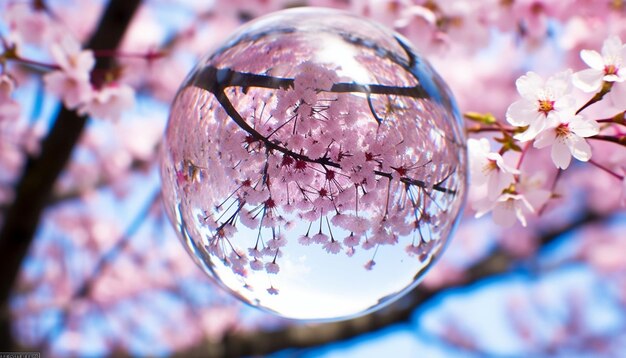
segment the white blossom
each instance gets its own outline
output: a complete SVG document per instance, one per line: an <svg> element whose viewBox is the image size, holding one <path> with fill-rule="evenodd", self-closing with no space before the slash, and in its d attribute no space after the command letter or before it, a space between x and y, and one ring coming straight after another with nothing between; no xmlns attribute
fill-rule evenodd
<svg viewBox="0 0 626 358"><path fill-rule="evenodd" d="M561 169L565 169L569 166L572 156L581 161L588 161L592 156L591 148L584 138L598 134L599 130L599 126L597 122L593 120L587 119L580 115L576 115L568 119L563 121L556 126L545 130L536 137L533 147L542 148L552 145L551 157L555 165Z"/></svg>
<svg viewBox="0 0 626 358"><path fill-rule="evenodd" d="M581 59L591 68L577 72L573 76L573 82L577 87L586 92L594 92L599 90L602 86L603 81L610 82L623 82L626 78L626 69L622 68L626 63L626 45L622 43L618 36L613 36L604 41L601 52L601 54L593 50L582 50L580 54Z"/></svg>
<svg viewBox="0 0 626 358"><path fill-rule="evenodd" d="M485 137L480 139L469 139L468 144L470 171L472 185L480 186L486 184L489 198L495 199L506 188L514 181L514 174L520 174L518 170L507 165L501 155L495 152L491 152L490 143Z"/></svg>
<svg viewBox="0 0 626 358"><path fill-rule="evenodd" d="M509 106L506 115L507 121L512 125L520 127L529 126L524 132L518 134L514 137L522 142L530 141L546 128L555 123L559 123L562 117L567 117L575 112L575 100L571 94L572 88L572 70L568 70L556 74L546 80L532 71L517 79L516 84L517 89L522 98Z"/></svg>

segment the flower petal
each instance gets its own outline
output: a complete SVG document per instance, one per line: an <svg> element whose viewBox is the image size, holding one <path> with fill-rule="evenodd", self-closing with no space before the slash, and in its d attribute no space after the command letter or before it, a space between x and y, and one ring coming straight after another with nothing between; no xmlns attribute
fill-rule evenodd
<svg viewBox="0 0 626 358"><path fill-rule="evenodd" d="M581 115L576 115L569 124L570 130L575 134L580 137L589 137L598 134L600 129L599 124L594 120L588 119L584 119Z"/></svg>
<svg viewBox="0 0 626 358"><path fill-rule="evenodd" d="M537 98L537 92L542 89L544 85L544 81L542 77L537 74L533 72L527 72L527 74L520 77L516 80L516 86L518 91L523 98L531 100Z"/></svg>
<svg viewBox="0 0 626 358"><path fill-rule="evenodd" d="M626 81L621 83L615 83L612 88L608 95L609 99L613 106L620 108L626 108Z"/></svg>
<svg viewBox="0 0 626 358"><path fill-rule="evenodd" d="M570 149L565 142L566 141L558 140L553 143L551 153L551 157L557 168L566 169L569 165L571 161L571 154Z"/></svg>
<svg viewBox="0 0 626 358"><path fill-rule="evenodd" d="M572 78L572 71L568 69L569 70L562 71L548 78L545 85L546 95L551 99L555 100L562 96L571 92Z"/></svg>
<svg viewBox="0 0 626 358"><path fill-rule="evenodd" d="M591 158L592 154L591 148L585 139L577 136L571 136L567 138L569 143L568 143L570 147L571 153L576 159L586 162Z"/></svg>
<svg viewBox="0 0 626 358"><path fill-rule="evenodd" d="M514 138L522 142L526 142L535 139L537 135L543 131L546 127L547 123L546 118L543 114L538 114L535 119L535 120L531 122L527 130L514 136Z"/></svg>
<svg viewBox="0 0 626 358"><path fill-rule="evenodd" d="M614 35L605 40L602 47L602 57L607 58L614 58L620 55L622 51L623 46L621 40L618 36Z"/></svg>
<svg viewBox="0 0 626 358"><path fill-rule="evenodd" d="M505 227L509 227L516 223L517 215L516 210L514 202L515 199L511 198L502 202L498 202L496 206L493 209L492 213L492 217L495 223L499 225Z"/></svg>
<svg viewBox="0 0 626 358"><path fill-rule="evenodd" d="M592 50L583 50L579 53L581 58L590 68L598 70L603 70L604 66L604 60L601 54L596 51Z"/></svg>
<svg viewBox="0 0 626 358"><path fill-rule="evenodd" d="M572 79L575 86L585 92L595 92L601 88L604 74L604 70L595 69L591 68L591 69L582 70L574 74Z"/></svg>
<svg viewBox="0 0 626 358"><path fill-rule="evenodd" d="M555 140L556 136L556 132L552 129L548 129L548 130L543 131L537 135L533 144L534 148L543 148L545 147L553 144Z"/></svg>
<svg viewBox="0 0 626 358"><path fill-rule="evenodd" d="M531 190L523 194L526 199L528 204L534 209L533 212L537 211L545 205L552 195L550 191L543 189L534 189L536 190Z"/></svg>
<svg viewBox="0 0 626 358"><path fill-rule="evenodd" d="M509 123L515 126L525 126L532 122L537 116L538 112L536 103L529 100L523 99L515 102L510 105L507 110L506 114L506 118Z"/></svg>

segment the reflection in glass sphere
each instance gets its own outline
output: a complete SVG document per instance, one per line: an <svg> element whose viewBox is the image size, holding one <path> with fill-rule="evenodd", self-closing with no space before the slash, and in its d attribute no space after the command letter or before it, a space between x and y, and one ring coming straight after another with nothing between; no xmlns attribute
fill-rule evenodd
<svg viewBox="0 0 626 358"><path fill-rule="evenodd" d="M466 153L461 123L453 100L446 85L425 60L415 54L406 40L381 26L340 11L316 9L294 9L268 15L243 26L223 46L202 60L183 83L173 104L163 146L162 172L164 197L168 213L193 259L211 276L244 302L283 316L302 319L341 319L382 307L415 285L442 251L458 217L464 200L466 181Z"/></svg>

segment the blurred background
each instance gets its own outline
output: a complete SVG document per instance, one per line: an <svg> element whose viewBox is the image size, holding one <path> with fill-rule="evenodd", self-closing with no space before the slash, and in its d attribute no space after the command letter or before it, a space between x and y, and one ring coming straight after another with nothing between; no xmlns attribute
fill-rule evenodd
<svg viewBox="0 0 626 358"><path fill-rule="evenodd" d="M414 291L381 311L348 321L323 324L288 321L243 305L213 284L185 252L162 208L158 167L159 146L170 104L181 82L200 56L214 48L243 23L269 12L296 6L323 6L343 9L380 22L406 36L433 65L453 90L462 112L490 113L502 123L508 106L518 98L514 81L529 69L546 76L569 68L578 71L587 67L580 59L580 49L599 50L610 34L626 38L626 3L620 0L246 0L80 0L0 0L0 73L11 79L0 83L0 287L3 306L0 349L39 351L45 356L150 356L403 357L621 357L626 351L626 216L624 205L626 150L620 143L592 142L595 164L576 162L566 171L556 172L547 152L529 148L530 167L545 172L553 198L540 212L527 218L529 223L502 229L488 216L477 218L469 205L446 253ZM68 99L45 83L44 75L63 66L52 48L61 33L71 35L94 52L97 62L91 74L92 83L126 90L109 94L101 108L69 110ZM593 117L605 118L626 109L602 102L588 109ZM614 129L616 138L623 138L623 127Z"/></svg>

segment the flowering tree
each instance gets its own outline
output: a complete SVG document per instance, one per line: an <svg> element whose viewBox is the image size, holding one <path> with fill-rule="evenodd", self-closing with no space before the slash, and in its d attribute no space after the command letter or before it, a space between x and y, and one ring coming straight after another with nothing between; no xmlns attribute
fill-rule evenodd
<svg viewBox="0 0 626 358"><path fill-rule="evenodd" d="M180 246L162 208L158 162L167 109L191 64L244 21L294 5L289 1L218 1L212 6L161 1L112 0L105 4L90 2L9 1L2 4L0 32L0 250L3 314L0 347L33 347L56 355L121 354L241 355L262 354L292 347L309 347L347 338L407 320L421 303L453 286L471 287L488 276L507 275L513 266L530 265L540 278L573 262L597 276L598 285L608 288L622 323L613 331L594 330L585 320L590 287L580 287L559 302L568 309L548 331L533 332L543 321L531 318L550 308L528 289L522 293L505 290L509 305L502 318L522 344L505 352L510 355L605 354L620 352L620 342L610 338L624 334L624 261L619 252L624 243L623 209L626 204L626 54L623 1L559 1L352 1L312 0L298 4L340 8L379 21L406 36L434 64L453 91L464 114L470 173L468 205L451 247L419 287L387 310L343 322L305 326L250 312L210 284ZM292 67L267 70L280 58L254 62L226 53L219 67L209 62L178 96L173 108L195 108L199 116L210 113L223 122L202 130L218 134L219 144L183 133L174 137L171 169L163 174L180 190L199 193L179 215L208 234L207 251L238 275L285 272L279 256L291 221L285 210L308 222L298 242L331 255L353 255L356 249L373 253L370 259L357 265L373 270L378 246L393 246L416 227L423 229L401 248L420 258L438 233L437 221L448 211L464 180L454 164L455 152L442 147L424 156L410 152L426 140L392 124L395 117L419 110L397 98L422 98L412 77L402 78L402 64L389 56L384 64L359 61L381 75L376 85L346 81L335 68L303 62ZM456 349L482 354L495 353L460 317L454 317L430 330L431 336ZM236 228L259 232L244 253L227 243ZM288 43L275 56L298 56L308 50ZM364 125L332 128L334 117L350 126L363 116L372 119ZM557 245L558 258L545 258L544 245ZM201 88L207 108L193 106ZM262 289L272 296L280 292L270 281ZM209 156L226 147L232 156ZM461 132L449 141L462 146ZM363 51L382 52L362 42ZM215 186L198 186L209 176ZM268 107L250 106L250 98Z"/></svg>

